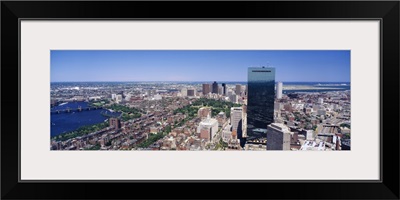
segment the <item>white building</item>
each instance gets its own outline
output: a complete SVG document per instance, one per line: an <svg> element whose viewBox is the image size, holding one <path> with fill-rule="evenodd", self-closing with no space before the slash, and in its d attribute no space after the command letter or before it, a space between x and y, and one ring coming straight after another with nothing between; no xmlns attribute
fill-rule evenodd
<svg viewBox="0 0 400 200"><path fill-rule="evenodd" d="M101 96L92 96L94 97L89 97L89 100L97 100L101 99Z"/></svg>
<svg viewBox="0 0 400 200"><path fill-rule="evenodd" d="M319 104L323 104L323 98L318 98L318 102Z"/></svg>
<svg viewBox="0 0 400 200"><path fill-rule="evenodd" d="M129 101L131 97L131 94L127 94L125 98L126 101Z"/></svg>
<svg viewBox="0 0 400 200"><path fill-rule="evenodd" d="M234 93L232 89L228 88L230 89L227 89L227 94L225 94L229 97Z"/></svg>
<svg viewBox="0 0 400 200"><path fill-rule="evenodd" d="M157 95L154 95L153 99L156 100L161 100L162 98L163 97L159 94L155 94Z"/></svg>
<svg viewBox="0 0 400 200"><path fill-rule="evenodd" d="M181 95L182 97L186 97L187 95L187 88L182 88L181 91Z"/></svg>
<svg viewBox="0 0 400 200"><path fill-rule="evenodd" d="M116 95L116 102L119 102L123 100L121 99L123 99L121 94L117 94L119 95Z"/></svg>
<svg viewBox="0 0 400 200"><path fill-rule="evenodd" d="M218 130L218 122L216 119L212 118L211 119L209 114L208 117L199 123L199 125L197 128L197 133L200 134L200 138L212 140L215 136Z"/></svg>
<svg viewBox="0 0 400 200"><path fill-rule="evenodd" d="M276 102L274 104L274 110L278 111L282 110L284 105L282 103Z"/></svg>
<svg viewBox="0 0 400 200"><path fill-rule="evenodd" d="M293 103L292 106L293 109L298 110L302 110L304 108L304 104L302 103Z"/></svg>
<svg viewBox="0 0 400 200"><path fill-rule="evenodd" d="M282 82L278 82L277 85L276 89L277 91L277 99L281 99L282 97L283 87L283 83Z"/></svg>
<svg viewBox="0 0 400 200"><path fill-rule="evenodd" d="M306 140L314 140L314 131L312 130L306 130Z"/></svg>
<svg viewBox="0 0 400 200"><path fill-rule="evenodd" d="M231 125L227 125L223 131L222 134L222 138L224 142L229 142L231 138L232 132L230 131L231 127Z"/></svg>
<svg viewBox="0 0 400 200"><path fill-rule="evenodd" d="M307 140L307 142L306 140L302 146L301 146L300 150L309 151L325 151L325 142L323 141L318 142L318 143L315 141L311 141Z"/></svg>

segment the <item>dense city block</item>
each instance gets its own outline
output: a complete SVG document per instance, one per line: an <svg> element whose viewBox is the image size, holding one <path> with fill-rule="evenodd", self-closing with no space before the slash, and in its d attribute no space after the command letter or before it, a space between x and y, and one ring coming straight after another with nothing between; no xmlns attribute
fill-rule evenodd
<svg viewBox="0 0 400 200"><path fill-rule="evenodd" d="M331 151L342 150L350 150L351 127L350 122L350 84L289 83L275 82L272 76L271 83L243 82L110 82L51 82L51 131L50 150L195 150L226 150L231 151L258 150L262 151L279 150ZM263 68L255 72L262 72Z"/></svg>

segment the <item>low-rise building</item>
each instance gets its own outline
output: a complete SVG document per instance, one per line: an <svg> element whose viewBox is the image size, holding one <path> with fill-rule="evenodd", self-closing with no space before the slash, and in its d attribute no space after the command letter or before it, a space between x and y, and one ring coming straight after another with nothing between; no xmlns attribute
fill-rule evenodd
<svg viewBox="0 0 400 200"><path fill-rule="evenodd" d="M302 146L301 146L300 150L307 151L325 151L326 147L325 149L325 142L323 141L316 141L306 140Z"/></svg>

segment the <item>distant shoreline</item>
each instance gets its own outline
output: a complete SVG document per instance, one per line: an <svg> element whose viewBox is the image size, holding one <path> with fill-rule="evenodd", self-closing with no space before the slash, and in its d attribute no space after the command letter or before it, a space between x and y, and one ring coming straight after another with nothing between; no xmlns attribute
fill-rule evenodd
<svg viewBox="0 0 400 200"><path fill-rule="evenodd" d="M342 88L325 87L320 87L304 86L301 85L297 86L283 86L283 90L333 90L344 89Z"/></svg>

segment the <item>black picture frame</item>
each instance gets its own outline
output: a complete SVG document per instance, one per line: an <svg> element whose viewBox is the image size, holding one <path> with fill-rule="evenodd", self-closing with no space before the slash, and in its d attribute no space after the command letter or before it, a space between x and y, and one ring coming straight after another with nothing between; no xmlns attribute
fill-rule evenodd
<svg viewBox="0 0 400 200"><path fill-rule="evenodd" d="M1 114L1 199L120 199L124 198L145 199L175 198L179 199L196 198L206 198L247 199L252 198L283 199L399 199L399 58L399 1L280 1L255 1L251 2L231 1L221 1L217 2L205 1L200 2L178 1L173 2L161 1L115 1L1 1L1 74ZM355 19L381 19L381 111L381 169L382 181L333 182L313 181L275 181L269 182L235 181L163 181L127 182L64 181L56 182L19 182L19 142L18 133L20 129L19 116L21 111L20 102L19 47L19 27L20 19L125 19L159 19L163 18L176 19L204 19L208 20L221 19L332 19L340 20ZM147 188L154 188L154 192L150 194L142 191ZM345 170L346 163L339 165L339 170Z"/></svg>

